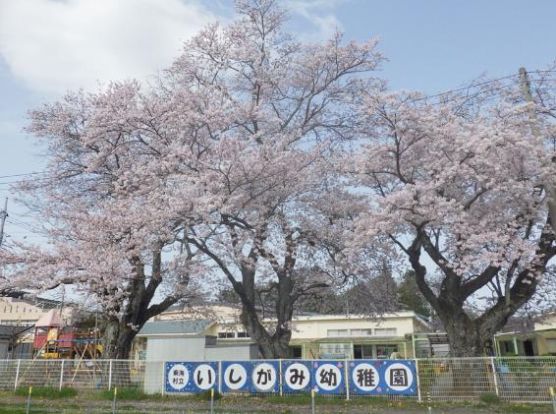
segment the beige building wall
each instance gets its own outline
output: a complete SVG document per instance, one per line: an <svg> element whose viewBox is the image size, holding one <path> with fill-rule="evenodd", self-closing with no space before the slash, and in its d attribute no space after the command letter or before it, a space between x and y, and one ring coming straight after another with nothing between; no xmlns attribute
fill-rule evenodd
<svg viewBox="0 0 556 414"><path fill-rule="evenodd" d="M405 337L406 334L413 334L415 331L415 314L407 312L401 312L397 314L388 314L376 319L372 319L362 315L356 315L346 316L340 315L320 316L302 316L294 319L293 325L292 340L305 339L313 340L325 338L344 337Z"/></svg>
<svg viewBox="0 0 556 414"><path fill-rule="evenodd" d="M377 356L386 352L390 355L394 351L398 353L400 357L412 357L414 353L412 337L416 333L429 331L428 325L413 312L399 312L394 314L386 314L376 318L370 318L366 315L312 315L295 317L292 324L292 338L290 344L301 348L301 357L306 358L318 358L327 352L333 352L338 347L346 350L347 355L353 357L357 346L364 347L366 353ZM249 338L239 338L240 333L244 333L245 329L234 317L230 317L234 312L230 312L218 322L207 329L206 334L218 337L219 343L250 342Z"/></svg>
<svg viewBox="0 0 556 414"><path fill-rule="evenodd" d="M556 314L551 314L553 315L548 315L543 318L539 321L534 323L534 330L537 331L553 329L556 330Z"/></svg>
<svg viewBox="0 0 556 414"><path fill-rule="evenodd" d="M45 308L26 300L22 300L14 298L0 297L0 325L25 326L34 325L40 318L51 310L51 307ZM71 324L74 309L68 306L63 309L62 314L62 320L64 324ZM20 342L32 342L34 337L34 329L29 329L20 336Z"/></svg>
<svg viewBox="0 0 556 414"><path fill-rule="evenodd" d="M12 298L0 298L0 325L20 325L33 324L44 314L48 311L27 302Z"/></svg>
<svg viewBox="0 0 556 414"><path fill-rule="evenodd" d="M290 345L297 348L296 355L306 358L315 359L328 355L341 354L351 358L389 357L395 353L400 357L412 357L414 353L413 348L413 337L415 333L428 332L430 329L426 322L410 311L403 311L395 313L386 314L372 318L367 315L305 315L295 317L292 322L292 337ZM216 321L208 327L203 334L216 337L219 345L244 345L252 343L252 339L247 337L244 326L239 322L240 309L236 307L215 305L217 306L178 308L167 311L152 319L157 320L205 319ZM274 322L268 320L268 324L271 328Z"/></svg>

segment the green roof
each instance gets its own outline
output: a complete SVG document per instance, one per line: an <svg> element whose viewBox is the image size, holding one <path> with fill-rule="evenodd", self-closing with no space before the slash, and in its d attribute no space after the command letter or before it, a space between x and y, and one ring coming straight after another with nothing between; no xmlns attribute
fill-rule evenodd
<svg viewBox="0 0 556 414"><path fill-rule="evenodd" d="M147 322L138 333L138 335L145 336L177 334L183 334L190 335L201 334L214 322L210 320L167 320L163 321L157 321Z"/></svg>

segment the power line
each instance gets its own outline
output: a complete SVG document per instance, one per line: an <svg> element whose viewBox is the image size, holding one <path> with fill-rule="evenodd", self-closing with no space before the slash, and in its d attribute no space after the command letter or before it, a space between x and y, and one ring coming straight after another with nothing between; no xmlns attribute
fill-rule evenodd
<svg viewBox="0 0 556 414"><path fill-rule="evenodd" d="M46 171L42 171L38 172L33 172L16 174L1 176L0 175L0 179L17 177L28 176L40 174L45 174L48 172Z"/></svg>
<svg viewBox="0 0 556 414"><path fill-rule="evenodd" d="M46 176L48 177L33 178L16 180L12 181L8 181L0 182L0 185L10 185L26 183L30 182L34 182L45 181L55 178L56 177Z"/></svg>
<svg viewBox="0 0 556 414"><path fill-rule="evenodd" d="M422 96L411 100L413 102L424 101L438 98L458 92L475 89L494 83L514 78L518 78L520 74L512 74L497 78L491 79L476 83L472 83L466 86L461 87L448 90L434 94ZM58 178L54 176L49 176L45 177L33 178L0 182L2 186L31 182L38 182ZM39 171L37 172L32 172L8 175L0 176L0 179L24 177L37 175L48 174L48 171ZM543 74L556 73L556 69L552 70L540 70L528 71L528 74ZM556 82L556 78L540 78L538 79L530 79L534 82L545 81L552 82ZM452 100L456 100L454 98L443 102L449 102ZM505 85L507 89L510 85Z"/></svg>
<svg viewBox="0 0 556 414"><path fill-rule="evenodd" d="M472 89L476 88L504 80L513 78L517 77L516 73L511 75L507 75L503 77L492 79L462 87L453 89L435 94L431 95L428 95L414 99L413 101L418 101L432 99L440 97L445 95L449 95L453 93Z"/></svg>
<svg viewBox="0 0 556 414"><path fill-rule="evenodd" d="M468 91L472 90L491 84L511 79L519 78L519 74L513 74L491 79L476 83L472 83L466 86L445 91L430 95L423 96L410 101L415 102L429 100L452 94L457 92ZM528 72L530 74L541 74L556 73L556 70L536 70ZM556 79L552 78L542 78L538 79L532 79L532 81L555 81ZM505 89L509 87L509 85L505 85ZM454 99L452 99L444 102L449 102Z"/></svg>

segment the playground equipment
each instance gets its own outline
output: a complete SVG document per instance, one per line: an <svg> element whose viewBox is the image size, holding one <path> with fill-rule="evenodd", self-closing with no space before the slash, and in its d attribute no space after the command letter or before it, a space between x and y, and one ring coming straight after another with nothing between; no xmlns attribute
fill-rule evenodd
<svg viewBox="0 0 556 414"><path fill-rule="evenodd" d="M101 357L104 349L94 330L80 331L76 328L63 326L59 311L55 310L51 310L37 321L35 325L35 333L33 346L34 350L34 358L47 359L96 359Z"/></svg>
<svg viewBox="0 0 556 414"><path fill-rule="evenodd" d="M33 360L22 361L18 380L34 383L35 379L42 384L54 384L74 386L84 383L94 383L101 386L111 374L107 369L108 365L101 359L104 349L95 329L82 329L78 327L64 326L60 314L60 310L51 310L40 318L35 325L35 333L33 345L34 353Z"/></svg>

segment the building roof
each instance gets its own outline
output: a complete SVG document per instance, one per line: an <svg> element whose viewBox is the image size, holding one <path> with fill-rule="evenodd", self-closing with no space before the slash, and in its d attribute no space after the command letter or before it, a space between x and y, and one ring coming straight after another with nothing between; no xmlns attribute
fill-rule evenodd
<svg viewBox="0 0 556 414"><path fill-rule="evenodd" d="M205 319L194 320L190 319L191 320L167 320L147 322L139 332L137 336L145 336L168 335L172 334L191 335L198 335L203 334L208 327L214 323L213 321Z"/></svg>
<svg viewBox="0 0 556 414"><path fill-rule="evenodd" d="M534 331L535 327L534 320L532 317L526 316L512 316L507 322L505 326L501 329L500 334L509 333L526 333Z"/></svg>
<svg viewBox="0 0 556 414"><path fill-rule="evenodd" d="M292 320L293 322L302 321L327 321L350 320L367 320L378 321L392 319L410 318L415 319L422 323L423 325L428 327L430 324L419 315L412 311L399 311L397 312L386 313L377 315L353 314L323 314L301 315L294 316Z"/></svg>

